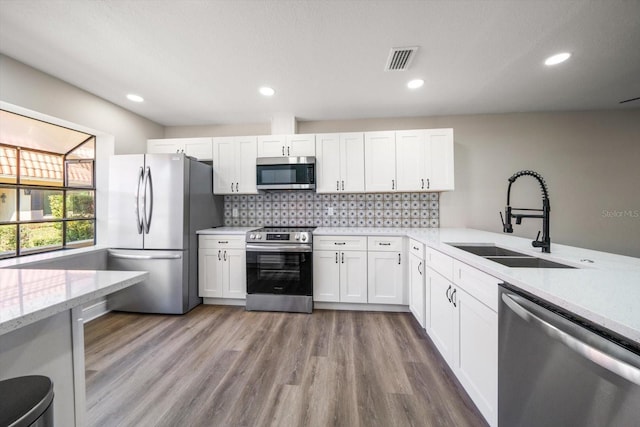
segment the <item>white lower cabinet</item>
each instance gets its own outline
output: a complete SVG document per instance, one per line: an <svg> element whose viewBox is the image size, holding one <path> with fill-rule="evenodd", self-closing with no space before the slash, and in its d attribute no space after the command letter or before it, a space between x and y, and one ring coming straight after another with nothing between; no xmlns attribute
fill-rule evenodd
<svg viewBox="0 0 640 427"><path fill-rule="evenodd" d="M223 298L246 299L246 252L244 247L238 249L240 245L244 246L244 239L239 239L235 236L201 236L199 245L198 262L198 274L199 296L207 298Z"/></svg>
<svg viewBox="0 0 640 427"><path fill-rule="evenodd" d="M409 245L409 308L421 327L426 328L425 304L426 300L425 291L425 269L423 251L423 245L412 239Z"/></svg>
<svg viewBox="0 0 640 427"><path fill-rule="evenodd" d="M367 266L366 237L340 236L333 237L329 236L318 236L314 242L314 247L319 249L314 250L313 256L314 272L314 301L327 302L367 303Z"/></svg>
<svg viewBox="0 0 640 427"><path fill-rule="evenodd" d="M498 348L498 286L499 280L456 260L450 259L452 266L449 278L427 267L427 280L430 284L430 288L427 332L437 348L489 424L493 426L497 426ZM438 252L434 258L440 263L447 256Z"/></svg>
<svg viewBox="0 0 640 427"><path fill-rule="evenodd" d="M385 252L378 252L368 251L368 303L387 304L404 304L404 289L405 285L404 280L404 269L401 251Z"/></svg>

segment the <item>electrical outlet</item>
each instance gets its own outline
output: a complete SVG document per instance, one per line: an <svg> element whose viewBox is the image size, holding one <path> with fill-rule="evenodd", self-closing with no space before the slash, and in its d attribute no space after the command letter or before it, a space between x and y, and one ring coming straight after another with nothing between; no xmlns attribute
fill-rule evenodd
<svg viewBox="0 0 640 427"><path fill-rule="evenodd" d="M239 209L237 208L232 208L232 217L236 218L239 217Z"/></svg>
<svg viewBox="0 0 640 427"><path fill-rule="evenodd" d="M333 216L335 215L334 208L332 207L327 207L327 215L329 216Z"/></svg>

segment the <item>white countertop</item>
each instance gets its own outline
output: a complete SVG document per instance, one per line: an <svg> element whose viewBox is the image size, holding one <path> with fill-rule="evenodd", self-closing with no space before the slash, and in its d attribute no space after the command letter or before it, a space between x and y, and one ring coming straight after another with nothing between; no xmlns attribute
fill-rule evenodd
<svg viewBox="0 0 640 427"><path fill-rule="evenodd" d="M243 235L252 230L255 230L261 227L228 227L224 226L226 227L221 227L198 230L195 234L216 235Z"/></svg>
<svg viewBox="0 0 640 427"><path fill-rule="evenodd" d="M337 228L317 228L313 235L373 235L406 236L417 240L433 248L547 301L640 344L640 311L637 307L640 300L640 258L636 258L551 243L551 254L545 254L531 246L531 240L510 235L469 229L368 228ZM492 243L508 249L577 267L573 269L510 268L456 248L447 243ZM594 261L589 264L585 259Z"/></svg>
<svg viewBox="0 0 640 427"><path fill-rule="evenodd" d="M106 271L60 270L6 269L0 269L0 335L56 314L133 285L147 278L149 273L140 271Z"/></svg>

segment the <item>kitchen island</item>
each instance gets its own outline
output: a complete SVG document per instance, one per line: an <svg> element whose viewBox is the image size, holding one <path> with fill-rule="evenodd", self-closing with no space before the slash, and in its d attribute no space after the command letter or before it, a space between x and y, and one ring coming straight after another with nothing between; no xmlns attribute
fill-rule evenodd
<svg viewBox="0 0 640 427"><path fill-rule="evenodd" d="M0 269L0 380L25 375L39 374L50 377L54 384L54 425L67 426L83 426L85 408L84 335L82 312L82 306L91 301L136 284L148 277L148 272L117 271L58 270Z"/></svg>

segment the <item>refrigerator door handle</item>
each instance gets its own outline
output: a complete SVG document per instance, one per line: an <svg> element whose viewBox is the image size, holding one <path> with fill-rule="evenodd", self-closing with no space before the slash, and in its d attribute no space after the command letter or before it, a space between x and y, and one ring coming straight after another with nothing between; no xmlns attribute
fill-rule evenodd
<svg viewBox="0 0 640 427"><path fill-rule="evenodd" d="M150 260L171 259L179 259L183 257L180 255L142 255L120 254L109 251L109 256L116 258L122 259L141 260Z"/></svg>
<svg viewBox="0 0 640 427"><path fill-rule="evenodd" d="M146 235L149 234L153 211L153 188L150 167L146 167L146 170L144 180L144 211L143 222ZM149 194L149 198L148 202L149 208L147 211L147 194Z"/></svg>
<svg viewBox="0 0 640 427"><path fill-rule="evenodd" d="M143 223L140 214L140 187L143 181L144 170L143 167L140 167L139 170L137 187L135 196L136 218L136 222L138 234L142 234L143 228Z"/></svg>

